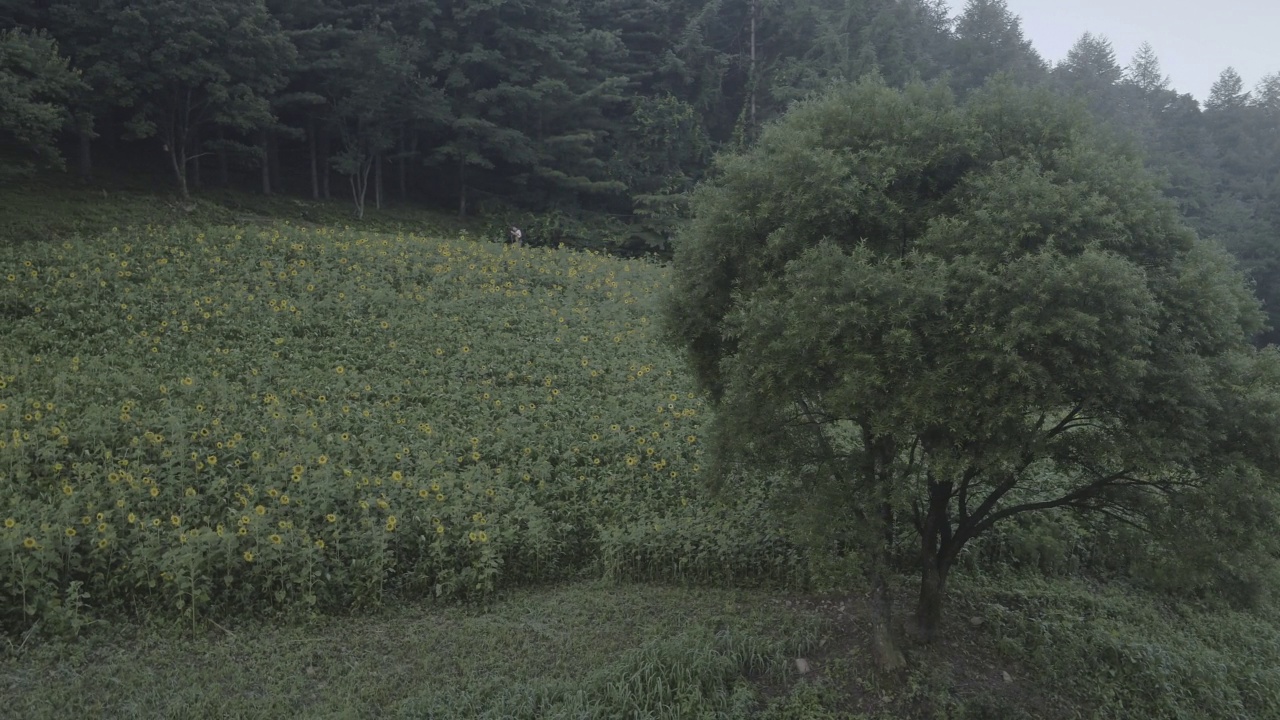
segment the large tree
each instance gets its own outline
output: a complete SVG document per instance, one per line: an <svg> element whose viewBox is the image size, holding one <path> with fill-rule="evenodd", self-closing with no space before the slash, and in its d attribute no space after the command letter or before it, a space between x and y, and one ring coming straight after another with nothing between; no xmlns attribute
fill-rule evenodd
<svg viewBox="0 0 1280 720"><path fill-rule="evenodd" d="M1070 48L1065 58L1054 67L1051 75L1065 93L1083 99L1095 117L1117 120L1123 108L1120 98L1121 82L1125 73L1117 61L1112 44L1106 37L1086 32Z"/></svg>
<svg viewBox="0 0 1280 720"><path fill-rule="evenodd" d="M870 79L802 104L765 132L755 149L720 160L717 176L694 195L692 224L677 247L668 323L715 402L715 477L728 482L742 473L774 471L794 484L801 514L820 514L830 536L852 538L862 550L872 592L874 654L884 668L903 662L890 623L889 569L895 540L904 524L916 532L912 569L920 578L915 628L926 642L938 635L948 574L965 545L1008 518L1049 509L1078 510L1142 527L1163 526L1173 508L1208 508L1215 498L1231 498L1232 507L1266 508L1280 458L1280 366L1274 353L1256 351L1248 339L1261 323L1257 304L1223 253L1188 230L1133 155L1109 145L1080 112L1044 91L1017 90L1007 81L986 86L960 107L945 88L913 85L900 93ZM1232 521L1252 539L1275 530L1266 511Z"/></svg>
<svg viewBox="0 0 1280 720"><path fill-rule="evenodd" d="M954 40L951 46L950 70L952 74L952 86L959 91L966 92L981 86L988 78L1000 73L1007 73L1020 82L1035 83L1044 79L1047 69L1044 61L1023 34L1019 17L1011 12L1004 0L968 0L963 11L955 20Z"/></svg>
<svg viewBox="0 0 1280 720"><path fill-rule="evenodd" d="M602 145L610 125L604 118L609 108L622 102L621 91L626 78L613 74L606 58L621 47L610 33L584 28L578 5L574 0L546 0L536 3L499 0L459 1L443 2L436 24L439 47L430 66L447 104L449 124L426 159L454 177L459 216L465 216L475 192L500 187L507 195L549 206L619 193L625 189L620 182L608 178Z"/></svg>
<svg viewBox="0 0 1280 720"><path fill-rule="evenodd" d="M0 181L6 176L27 172L39 166L60 166L63 161L56 145L56 136L70 117L66 104L71 94L82 85L79 75L59 53L56 42L45 32L6 30L0 32L0 116L0 140L14 149L13 154L0 155Z"/></svg>

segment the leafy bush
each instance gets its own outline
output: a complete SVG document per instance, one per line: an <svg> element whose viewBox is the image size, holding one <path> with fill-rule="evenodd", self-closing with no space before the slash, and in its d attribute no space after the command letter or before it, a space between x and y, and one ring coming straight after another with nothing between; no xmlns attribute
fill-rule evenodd
<svg viewBox="0 0 1280 720"><path fill-rule="evenodd" d="M998 587L986 586L972 596L982 596L983 614L997 636L997 645L1009 661L1019 663L1037 678L1052 679L1057 689L1078 698L1082 707L1096 708L1096 717L1123 718L1228 718L1280 716L1280 635L1273 617L1221 609L1210 612L1183 602L1154 603L1151 596L1126 590L1122 584L1094 588L1079 581L1038 582L1025 580Z"/></svg>

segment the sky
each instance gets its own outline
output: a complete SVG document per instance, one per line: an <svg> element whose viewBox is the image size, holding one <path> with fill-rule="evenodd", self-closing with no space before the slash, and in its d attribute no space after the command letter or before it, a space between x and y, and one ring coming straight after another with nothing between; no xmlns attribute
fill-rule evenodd
<svg viewBox="0 0 1280 720"><path fill-rule="evenodd" d="M1231 65L1242 76L1246 89L1252 89L1264 75L1280 72L1280 2L1274 0L1105 0L1005 0L1009 10L1020 17L1023 32L1043 58L1052 64L1062 60L1071 46L1086 31L1110 39L1120 65L1126 67L1143 41L1151 43L1173 88L1203 101L1222 70ZM963 9L966 0L948 0L954 17Z"/></svg>

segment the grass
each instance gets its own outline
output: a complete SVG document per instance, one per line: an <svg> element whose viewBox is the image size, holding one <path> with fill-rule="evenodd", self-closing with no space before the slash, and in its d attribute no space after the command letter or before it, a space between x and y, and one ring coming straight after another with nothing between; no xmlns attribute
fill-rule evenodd
<svg viewBox="0 0 1280 720"><path fill-rule="evenodd" d="M960 579L941 644L912 650L912 670L896 678L877 676L865 654L866 617L860 594L811 596L789 592L677 587L591 581L513 590L481 605L408 601L348 615L229 619L192 628L169 620L103 622L87 626L77 640L34 639L19 649L17 637L0 659L0 695L10 699L11 717L260 717L717 718L894 720L904 718L963 720L1125 718L1271 718L1280 706L1280 637L1273 615L1215 610L1155 598L1119 584L1101 587L1076 580L1046 580L1025 575ZM806 659L808 673L798 671L795 659Z"/></svg>
<svg viewBox="0 0 1280 720"><path fill-rule="evenodd" d="M0 245L6 242L49 241L77 235L90 235L124 227L169 226L266 225L286 221L296 224L360 227L366 231L413 231L419 234L454 235L464 229L497 239L502 237L501 219L490 221L477 219L461 220L449 213L428 211L395 202L381 209L369 207L363 220L355 219L350 202L340 196L331 200L312 200L280 195L267 196L213 188L195 194L188 200L182 200L171 190L129 176L108 184L84 185L66 175L44 174L0 186Z"/></svg>
<svg viewBox="0 0 1280 720"><path fill-rule="evenodd" d="M767 522L768 484L745 482L723 503L697 481L704 402L653 327L655 295L667 282L662 265L577 252L503 248L437 216L400 209L356 226L339 206L231 194L202 196L189 208L140 188L91 192L45 186L0 190L0 248L0 674L7 717L576 717L924 720L1151 718L1225 720L1280 717L1280 618L1270 603L1248 611L1184 600L1126 583L1085 580L1088 568L1068 559L1039 568L962 564L953 577L943 642L911 650L911 671L879 677L865 655L866 615L857 579L836 576ZM1012 526L1000 539L1064 554L1041 546ZM910 608L911 578L901 578L899 608Z"/></svg>
<svg viewBox="0 0 1280 720"><path fill-rule="evenodd" d="M421 718L726 717L753 704L746 676L786 677L794 657L816 644L823 625L819 617L789 612L760 593L709 589L691 590L594 582L520 592L487 608L407 606L352 618L328 617L305 624L230 624L226 631L212 627L193 638L182 626L144 631L107 627L69 646L45 646L0 663L0 695L10 699L9 718L102 717L235 718Z"/></svg>

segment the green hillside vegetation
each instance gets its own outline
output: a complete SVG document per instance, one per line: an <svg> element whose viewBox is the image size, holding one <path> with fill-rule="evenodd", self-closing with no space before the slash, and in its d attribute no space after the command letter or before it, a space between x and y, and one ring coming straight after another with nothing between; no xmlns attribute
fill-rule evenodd
<svg viewBox="0 0 1280 720"><path fill-rule="evenodd" d="M707 402L654 324L670 268L569 250L506 248L456 234L427 237L296 225L294 220L197 227L158 212L154 223L3 249L3 419L5 655L0 684L21 717L143 713L176 717L270 717L299 712L332 717L769 717L774 718L1269 717L1280 709L1280 617L1263 597L1236 609L1218 595L1188 596L1186 569L1122 533L1054 515L1003 528L972 545L954 569L940 644L907 648L910 666L902 675L880 676L866 654L870 625L857 558L772 522L765 506L779 485L764 477L714 496L701 480ZM77 209L86 216L109 215L113 199L71 194L33 200ZM904 602L912 581L895 575L892 590ZM406 221L425 227L442 221L421 214Z"/></svg>
<svg viewBox="0 0 1280 720"><path fill-rule="evenodd" d="M688 213L688 191L712 173L715 153L749 148L798 99L874 72L894 88L916 79L944 82L963 98L999 74L1076 99L1116 135L1139 148L1190 225L1227 246L1252 280L1273 327L1280 328L1280 252L1274 240L1280 230L1280 140L1280 71L1249 78L1226 66L1208 94L1197 98L1172 84L1159 63L1162 48L1145 45L1124 59L1103 35L1084 33L1058 63L1046 62L1004 0L801 0L548 0L534 4L514 0L353 2L346 0L208 0L197 11L177 0L103 0L89 8L77 0L0 1L0 182L16 182L37 167L67 168L65 180L110 186L122 167L149 177L148 193L163 188L186 203L230 190L346 204L344 222L406 204L434 208L465 218L515 212L610 219L620 242L665 252ZM531 237L562 233L558 220ZM1273 343L1280 329L1258 338Z"/></svg>
<svg viewBox="0 0 1280 720"><path fill-rule="evenodd" d="M1057 64L1044 61L1004 1L862 0L398 0L0 1L0 715L22 718L189 717L1055 720L1280 718L1280 242L1280 73L1247 79L1228 66L1203 99L1174 88L1149 44L1123 65L1107 38L1086 32Z"/></svg>
<svg viewBox="0 0 1280 720"><path fill-rule="evenodd" d="M57 240L79 235L92 235L124 227L167 226L256 225L288 220L296 224L327 225L340 228L354 223L349 209L344 203L279 196L261 196L232 191L214 191L184 202L169 192L150 185L145 178L124 174L100 186L68 185L65 178L53 173L41 173L22 182L0 186L0 205L13 209L0 214L0 236L6 243ZM479 220L464 224L446 215L425 213L417 209L400 207L369 213L359 226L370 230L453 233L470 226L473 232L486 232Z"/></svg>
<svg viewBox="0 0 1280 720"><path fill-rule="evenodd" d="M387 587L420 596L465 596L522 580L559 578L597 561L608 574L643 575L677 560L676 574L728 579L744 572L782 582L794 573L795 558L775 531L754 522L764 488L742 494L724 511L713 510L691 478L700 471L703 400L694 394L676 356L651 333L653 306L671 271L641 261L613 262L599 255L309 228L124 229L77 242L25 246L4 263L6 331L4 494L11 501L4 542L12 545L8 623L52 613L72 581L92 596L124 603L184 607L193 614L303 605L329 608L376 602Z"/></svg>
<svg viewBox="0 0 1280 720"><path fill-rule="evenodd" d="M1182 589L1215 591L1266 584L1275 572L1275 469L1280 463L1280 355L1251 343L1262 322L1257 301L1224 251L1190 231L1133 155L1107 141L1079 110L1047 93L995 80L960 104L946 86L913 83L900 92L871 77L798 104L748 151L722 157L718 174L693 195L694 219L678 245L667 319L713 402L713 478L736 489L740 479L772 471L790 480L790 510L862 553L877 625L873 649L882 668L901 667L884 573L896 563L921 577L913 628L924 643L938 639L950 571L972 543L1004 523L1056 509L1111 529L1128 528L1202 577Z"/></svg>

